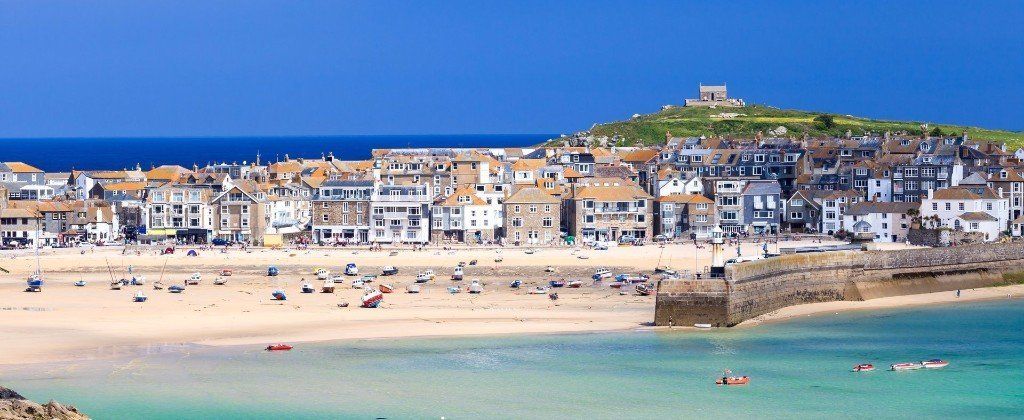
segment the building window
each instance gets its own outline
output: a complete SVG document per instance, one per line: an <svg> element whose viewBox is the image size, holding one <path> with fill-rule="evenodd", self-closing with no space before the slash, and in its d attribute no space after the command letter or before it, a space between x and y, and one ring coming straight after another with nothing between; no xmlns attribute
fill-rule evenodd
<svg viewBox="0 0 1024 420"><path fill-rule="evenodd" d="M542 221L542 226L548 228L552 227L553 225L553 219L550 217L545 217Z"/></svg>
<svg viewBox="0 0 1024 420"><path fill-rule="evenodd" d="M323 222L328 222L329 220L329 215L327 214L323 214L322 219Z"/></svg>

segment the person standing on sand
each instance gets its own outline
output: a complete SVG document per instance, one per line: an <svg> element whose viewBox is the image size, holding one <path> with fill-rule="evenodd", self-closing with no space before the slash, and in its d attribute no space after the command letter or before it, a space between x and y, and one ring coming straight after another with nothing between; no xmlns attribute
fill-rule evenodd
<svg viewBox="0 0 1024 420"><path fill-rule="evenodd" d="M961 290L959 289L957 289L956 293L956 297L959 298L961 294Z"/></svg>

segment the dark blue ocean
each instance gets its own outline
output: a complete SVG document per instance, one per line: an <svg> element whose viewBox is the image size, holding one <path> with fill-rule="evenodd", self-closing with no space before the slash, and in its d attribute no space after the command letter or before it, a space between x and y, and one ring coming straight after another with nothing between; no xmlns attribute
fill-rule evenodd
<svg viewBox="0 0 1024 420"><path fill-rule="evenodd" d="M547 134L488 135L398 135L364 136L240 137L125 138L66 138L0 139L0 161L23 161L46 171L57 171L130 168L138 164L147 169L151 166L174 164L190 167L194 164L202 166L212 162L231 162L254 161L258 153L264 162L283 158L286 154L292 157L318 158L331 151L338 159L355 160L370 158L371 149L418 147L428 148L441 147L525 147L538 144L556 136Z"/></svg>

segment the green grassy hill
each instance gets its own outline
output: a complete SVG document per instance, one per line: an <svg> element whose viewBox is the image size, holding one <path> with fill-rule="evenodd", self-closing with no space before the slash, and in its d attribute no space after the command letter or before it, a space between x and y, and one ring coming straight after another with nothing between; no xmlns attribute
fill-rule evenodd
<svg viewBox="0 0 1024 420"><path fill-rule="evenodd" d="M815 119L825 113L780 109L762 105L753 105L740 108L675 107L623 121L595 125L590 131L594 136L620 137L619 145L634 145L638 139L647 145L664 144L666 131L677 137L702 136L751 137L761 130L768 137L769 131L781 126L788 131L782 137L802 137L805 133L811 136L843 136L848 129L855 135L871 132L880 134L889 131L894 133L904 131L914 135L920 135L922 122L907 122L876 120L845 115L829 114L833 120L831 126ZM971 138L1007 142L1011 149L1024 145L1024 132L1017 132L942 124L928 123L928 131L938 128L944 134L958 134L966 130ZM742 114L731 118L724 118L719 115L725 113Z"/></svg>

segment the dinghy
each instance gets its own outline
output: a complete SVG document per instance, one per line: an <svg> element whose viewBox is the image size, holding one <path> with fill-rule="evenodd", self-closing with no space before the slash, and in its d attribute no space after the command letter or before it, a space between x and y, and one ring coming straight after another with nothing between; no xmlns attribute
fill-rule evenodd
<svg viewBox="0 0 1024 420"><path fill-rule="evenodd" d="M468 292L472 294L479 294L483 292L483 287L478 280L473 280L469 286L468 288Z"/></svg>
<svg viewBox="0 0 1024 420"><path fill-rule="evenodd" d="M200 282L202 277L200 273L196 272L198 273L193 273L186 281L186 286L191 285L199 285Z"/></svg>
<svg viewBox="0 0 1024 420"><path fill-rule="evenodd" d="M268 351L287 351L293 349L293 346L285 344L277 343L279 344L275 344L267 346L266 349Z"/></svg>
<svg viewBox="0 0 1024 420"><path fill-rule="evenodd" d="M320 268L314 271L314 273L319 280L324 280L328 279L330 275L329 271L325 269Z"/></svg>
<svg viewBox="0 0 1024 420"><path fill-rule="evenodd" d="M227 279L226 278L222 276L218 276L213 282L214 285L225 285L227 281Z"/></svg>
<svg viewBox="0 0 1024 420"><path fill-rule="evenodd" d="M86 284L87 283L83 280L79 280L74 283L74 286L80 287L84 287Z"/></svg>
<svg viewBox="0 0 1024 420"><path fill-rule="evenodd" d="M147 296L140 290L135 293L133 300L135 302L146 302L147 298Z"/></svg>
<svg viewBox="0 0 1024 420"><path fill-rule="evenodd" d="M279 289L272 292L273 301L274 300L276 300L283 301L287 299L286 296L285 291Z"/></svg>
<svg viewBox="0 0 1024 420"><path fill-rule="evenodd" d="M418 284L413 283L415 284L411 284L407 285L406 290L407 288L407 293L414 294L420 293L420 288L422 287Z"/></svg>
<svg viewBox="0 0 1024 420"><path fill-rule="evenodd" d="M173 285L168 288L169 293L182 293L185 289L185 287L178 285Z"/></svg>
<svg viewBox="0 0 1024 420"><path fill-rule="evenodd" d="M355 263L348 263L345 268L345 269L344 273L349 276L353 276L358 275L359 271Z"/></svg>
<svg viewBox="0 0 1024 420"><path fill-rule="evenodd" d="M315 290L311 284L307 282L304 282L301 286L301 293L314 293Z"/></svg>
<svg viewBox="0 0 1024 420"><path fill-rule="evenodd" d="M321 293L334 293L335 289L335 284L333 279L329 279L325 280L321 289Z"/></svg>
<svg viewBox="0 0 1024 420"><path fill-rule="evenodd" d="M385 293L392 293L394 290L394 286L391 285L386 283L382 283L379 287L380 292Z"/></svg>
<svg viewBox="0 0 1024 420"><path fill-rule="evenodd" d="M397 275L399 271L396 267L392 266L384 266L382 270L382 275L386 276Z"/></svg>

